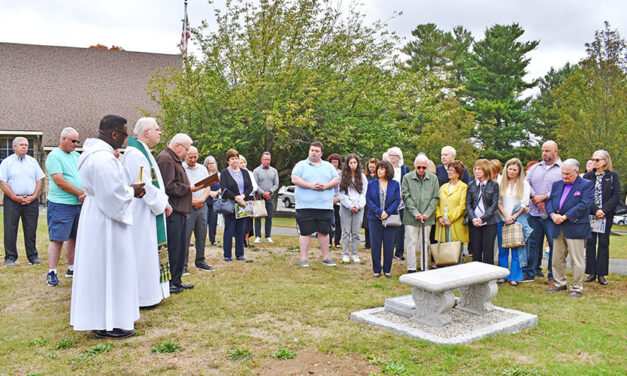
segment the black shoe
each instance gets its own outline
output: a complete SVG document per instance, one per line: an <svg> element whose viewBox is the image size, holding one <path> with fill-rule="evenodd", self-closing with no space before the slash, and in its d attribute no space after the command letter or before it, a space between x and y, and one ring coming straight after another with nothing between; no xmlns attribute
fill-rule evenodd
<svg viewBox="0 0 627 376"><path fill-rule="evenodd" d="M608 283L606 279L602 276L600 276L602 275L598 276L598 281L600 285L608 285Z"/></svg>
<svg viewBox="0 0 627 376"><path fill-rule="evenodd" d="M177 294L182 292L183 290L183 289L174 285L170 285L170 293L173 294Z"/></svg>
<svg viewBox="0 0 627 376"><path fill-rule="evenodd" d="M209 271L214 271L215 269L204 262L200 264L196 264L196 268L200 270Z"/></svg>
<svg viewBox="0 0 627 376"><path fill-rule="evenodd" d="M153 304L155 305L145 306L139 306L140 310L151 310L155 309L158 305L159 304Z"/></svg>
<svg viewBox="0 0 627 376"><path fill-rule="evenodd" d="M536 276L538 276L540 278L544 278L545 276L541 270L539 270L538 272L537 270Z"/></svg>
<svg viewBox="0 0 627 376"><path fill-rule="evenodd" d="M117 328L114 328L114 329L110 331L102 330L95 330L94 333L98 338L110 338L119 339L131 336L135 334L135 330L125 330Z"/></svg>
<svg viewBox="0 0 627 376"><path fill-rule="evenodd" d="M42 264L42 261L37 257L32 258L34 259L29 260L29 264L33 265L37 265Z"/></svg>
<svg viewBox="0 0 627 376"><path fill-rule="evenodd" d="M194 287L195 286L191 284L187 284L180 282L182 283L180 283L176 285L175 286L182 289L193 289Z"/></svg>
<svg viewBox="0 0 627 376"><path fill-rule="evenodd" d="M394 259L401 260L405 260L405 257L404 256L400 256L394 255Z"/></svg>
<svg viewBox="0 0 627 376"><path fill-rule="evenodd" d="M182 276L183 275L189 275L188 269L186 265L183 270Z"/></svg>
<svg viewBox="0 0 627 376"><path fill-rule="evenodd" d="M243 257L236 257L236 260L241 261L246 261L246 258L242 256Z"/></svg>
<svg viewBox="0 0 627 376"><path fill-rule="evenodd" d="M597 277L595 276L597 275L592 274L588 276L584 281L585 282L591 282L595 281ZM601 278L601 277L602 276L598 277Z"/></svg>
<svg viewBox="0 0 627 376"><path fill-rule="evenodd" d="M408 274L416 273L416 270L408 270L407 273Z"/></svg>

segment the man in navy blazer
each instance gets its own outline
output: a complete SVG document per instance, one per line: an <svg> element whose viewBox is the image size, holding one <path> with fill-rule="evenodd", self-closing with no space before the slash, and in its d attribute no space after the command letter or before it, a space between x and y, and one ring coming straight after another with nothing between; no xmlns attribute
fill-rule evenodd
<svg viewBox="0 0 627 376"><path fill-rule="evenodd" d="M594 200L594 187L592 182L579 176L579 162L573 158L564 161L561 168L562 180L553 183L550 196L546 204L546 211L554 224L552 236L554 240L553 257L554 286L546 291L550 293L567 290L566 267L566 257L570 251L573 268L573 280L570 286L570 297L580 298L583 287L583 279L585 267L584 252L585 239L591 235L589 216L590 207Z"/></svg>

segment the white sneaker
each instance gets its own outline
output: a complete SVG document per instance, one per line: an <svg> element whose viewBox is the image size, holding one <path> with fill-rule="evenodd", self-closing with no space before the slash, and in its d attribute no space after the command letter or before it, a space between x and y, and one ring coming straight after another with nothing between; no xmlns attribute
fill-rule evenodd
<svg viewBox="0 0 627 376"><path fill-rule="evenodd" d="M353 258L353 262L356 263L360 263L360 259L358 255L354 255Z"/></svg>
<svg viewBox="0 0 627 376"><path fill-rule="evenodd" d="M254 243L261 243L261 241L262 241L260 237L256 237L254 241Z"/></svg>
<svg viewBox="0 0 627 376"><path fill-rule="evenodd" d="M350 259L348 255L343 255L342 258L342 262L348 263L349 261L350 263Z"/></svg>
<svg viewBox="0 0 627 376"><path fill-rule="evenodd" d="M274 243L274 242L271 237L267 237L266 239L265 237L265 241L269 243Z"/></svg>

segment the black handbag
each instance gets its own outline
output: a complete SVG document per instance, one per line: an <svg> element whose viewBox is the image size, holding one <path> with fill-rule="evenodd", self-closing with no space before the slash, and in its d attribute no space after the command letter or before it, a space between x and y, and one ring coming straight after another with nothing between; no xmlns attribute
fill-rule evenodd
<svg viewBox="0 0 627 376"><path fill-rule="evenodd" d="M213 201L213 208L214 212L219 214L226 215L234 215L235 211L235 204L233 200L224 199L221 197L218 198Z"/></svg>

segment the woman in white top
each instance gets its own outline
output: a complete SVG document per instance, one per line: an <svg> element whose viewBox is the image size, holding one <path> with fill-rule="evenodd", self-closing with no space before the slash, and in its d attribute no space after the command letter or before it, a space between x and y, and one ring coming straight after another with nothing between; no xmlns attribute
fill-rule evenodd
<svg viewBox="0 0 627 376"><path fill-rule="evenodd" d="M341 176L341 181L339 191L340 213L342 234L341 243L343 247L343 262L349 262L351 256L353 262L358 263L360 262L358 251L360 239L359 233L362 225L364 208L366 204L366 193L368 181L365 175L363 174L357 154L349 154L346 158Z"/></svg>
<svg viewBox="0 0 627 376"><path fill-rule="evenodd" d="M500 184L500 189L498 209L505 226L518 222L522 224L524 229L529 227L526 220L525 209L529 207L530 191L530 185L524 178L521 161L516 158L512 158L506 163ZM517 286L519 281L523 280L522 266L526 266L526 261L527 255L525 246L514 248L505 248L499 247L498 265L508 269L508 260L511 251L511 258L510 275L505 278L498 281L502 283L509 279L511 285ZM502 237L502 229L498 236Z"/></svg>

